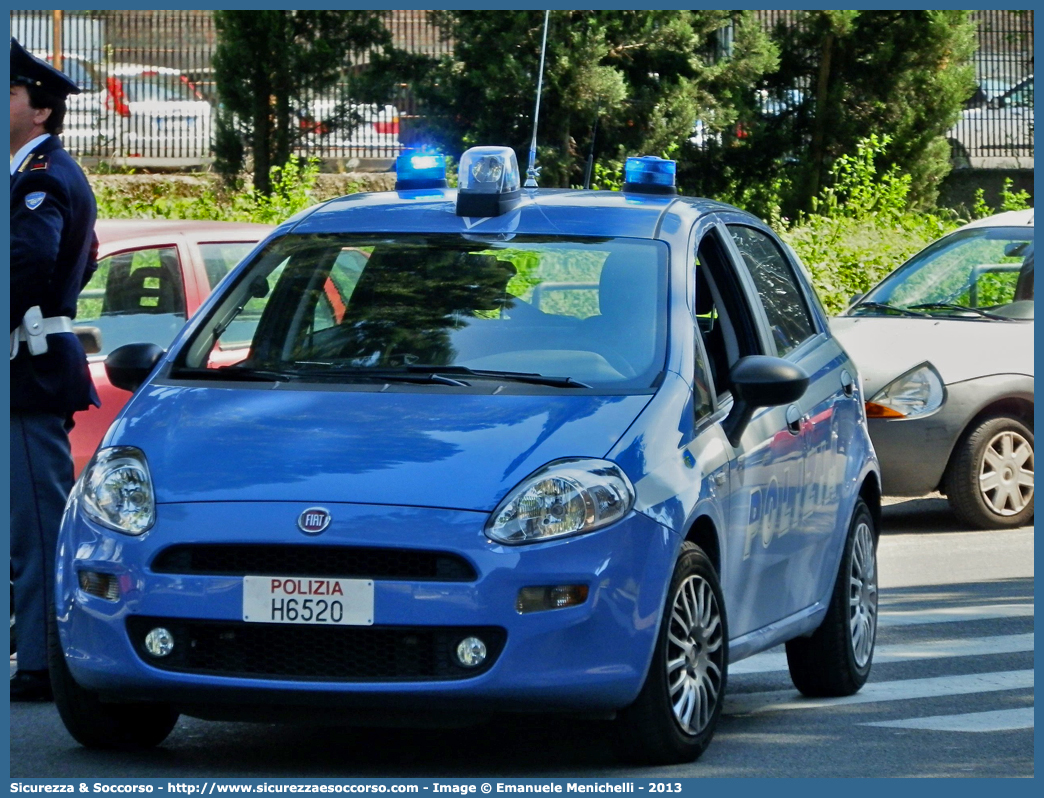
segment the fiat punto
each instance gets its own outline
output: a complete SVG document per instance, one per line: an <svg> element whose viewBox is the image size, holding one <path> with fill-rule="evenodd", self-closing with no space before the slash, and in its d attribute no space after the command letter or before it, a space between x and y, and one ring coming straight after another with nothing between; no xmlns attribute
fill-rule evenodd
<svg viewBox="0 0 1044 798"><path fill-rule="evenodd" d="M158 745L180 717L370 723L480 720L495 711L558 711L611 718L633 754L648 762L692 761L707 747L721 712L729 663L784 642L794 683L805 695L847 695L859 689L870 672L877 624L876 554L880 485L856 369L834 338L801 264L761 221L730 206L676 195L673 161L629 158L624 192L523 189L513 150L482 146L461 156L459 188L447 189L441 156L400 155L397 190L335 199L286 221L225 280L165 352L153 344L130 344L108 355L112 383L136 390L74 488L60 534L52 671L58 708L70 733L86 746L125 748Z"/></svg>

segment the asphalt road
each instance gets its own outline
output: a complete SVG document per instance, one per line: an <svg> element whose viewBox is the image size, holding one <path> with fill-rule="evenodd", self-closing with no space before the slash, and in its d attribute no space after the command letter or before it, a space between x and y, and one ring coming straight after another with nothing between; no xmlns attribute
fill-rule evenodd
<svg viewBox="0 0 1044 798"><path fill-rule="evenodd" d="M11 777L459 777L913 776L1033 776L1033 528L987 533L960 531L941 498L888 503L880 547L881 621L873 670L868 684L855 697L816 702L801 698L791 685L782 651L777 649L735 664L731 669L725 711L710 749L693 765L638 770L618 763L606 723L541 717L505 718L471 729L354 731L334 728L215 723L183 718L161 749L135 754L89 751L76 745L66 734L52 704L11 706Z"/></svg>

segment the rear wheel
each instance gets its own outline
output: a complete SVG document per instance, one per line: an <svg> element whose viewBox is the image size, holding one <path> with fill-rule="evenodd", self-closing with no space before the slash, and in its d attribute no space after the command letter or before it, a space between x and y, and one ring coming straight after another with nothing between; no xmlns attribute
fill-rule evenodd
<svg viewBox="0 0 1044 798"><path fill-rule="evenodd" d="M1003 415L983 420L958 444L946 476L946 493L954 513L967 524L986 529L1018 527L1028 524L1034 513L1034 433L1018 420Z"/></svg>
<svg viewBox="0 0 1044 798"><path fill-rule="evenodd" d="M622 713L618 722L628 756L650 764L667 764L693 761L701 755L711 740L722 709L727 677L727 630L723 596L713 565L700 548L687 542L683 546L674 571L650 669L641 692L635 702Z"/></svg>
<svg viewBox="0 0 1044 798"><path fill-rule="evenodd" d="M793 639L785 644L790 674L795 687L807 696L846 696L857 692L867 680L871 667L876 637L878 603L876 557L877 534L872 514L863 500L859 498L853 513L835 586L826 615L821 625L811 636Z"/></svg>
<svg viewBox="0 0 1044 798"><path fill-rule="evenodd" d="M48 637L48 660L54 700L62 721L73 738L84 747L123 750L137 750L151 748L163 742L175 726L179 716L169 705L154 703L103 703L94 692L82 688L72 677L61 649L56 623L52 617Z"/></svg>

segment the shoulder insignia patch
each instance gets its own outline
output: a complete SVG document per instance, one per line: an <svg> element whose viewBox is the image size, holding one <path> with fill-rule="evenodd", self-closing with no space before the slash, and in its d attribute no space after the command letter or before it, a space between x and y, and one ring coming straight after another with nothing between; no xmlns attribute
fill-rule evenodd
<svg viewBox="0 0 1044 798"><path fill-rule="evenodd" d="M37 209L42 204L46 197L46 192L39 191L37 192L32 192L26 195L25 200L25 204L28 209L33 210Z"/></svg>
<svg viewBox="0 0 1044 798"><path fill-rule="evenodd" d="M45 155L40 155L29 167L29 171L41 170L45 170L49 168L49 160Z"/></svg>

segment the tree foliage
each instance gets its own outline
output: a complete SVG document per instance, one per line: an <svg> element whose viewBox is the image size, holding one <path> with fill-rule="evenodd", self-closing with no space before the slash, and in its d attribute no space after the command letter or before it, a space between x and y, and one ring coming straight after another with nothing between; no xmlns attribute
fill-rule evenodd
<svg viewBox="0 0 1044 798"><path fill-rule="evenodd" d="M227 175L239 175L248 156L252 157L255 189L266 196L272 192L271 168L288 163L302 134L300 115L307 112L309 103L347 79L351 54L391 42L379 11L256 10L252 11L214 11L214 17L218 40L213 60L216 84L220 99L214 141L217 168ZM353 123L346 105L339 109L345 125Z"/></svg>
<svg viewBox="0 0 1044 798"><path fill-rule="evenodd" d="M975 49L975 28L968 11L804 11L793 25L779 25L772 34L780 49L779 69L766 75L760 84L751 87L754 98L739 105L746 108L742 139L728 141L716 151L694 154L694 162L711 191L728 185L776 184L787 215L808 209L820 190L829 184L835 159L855 153L859 140L875 135L891 139L877 166L884 172L894 165L911 179L908 200L915 208L933 205L942 179L949 171L949 149L944 135L959 117L962 106L974 89L974 71L970 61Z"/></svg>
<svg viewBox="0 0 1044 798"><path fill-rule="evenodd" d="M723 119L736 116L731 98L776 65L777 52L749 12L703 11L555 11L551 13L538 136L538 163L542 167L541 186L565 186L581 183L597 119L593 154L597 163L618 162L627 154L661 154L674 152L692 133L695 118L711 113ZM477 144L510 145L517 151L523 171L530 143L544 15L541 11L431 11L431 19L454 44L453 55L437 59L393 50L371 71L385 80L409 80L421 104L431 142L454 154ZM715 58L722 30L732 22L738 35L730 56Z"/></svg>

